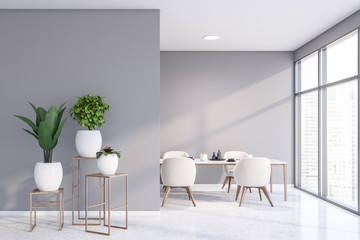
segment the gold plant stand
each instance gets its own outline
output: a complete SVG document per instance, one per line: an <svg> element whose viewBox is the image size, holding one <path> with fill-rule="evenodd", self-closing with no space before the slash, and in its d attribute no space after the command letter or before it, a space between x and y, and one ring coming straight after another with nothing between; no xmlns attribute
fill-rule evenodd
<svg viewBox="0 0 360 240"><path fill-rule="evenodd" d="M53 208L59 208L60 214L60 222L59 231L61 231L63 227L64 223L64 189L62 188L57 189L59 190L51 191L39 191L38 189L34 189L30 194L30 232L32 232L36 225L36 210L38 209ZM37 201L36 198L37 195L44 195L46 194L54 194L59 195L59 201ZM53 204L55 203L60 205L37 206L39 205L37 204ZM33 218L32 213L34 209L34 226L32 223Z"/></svg>
<svg viewBox="0 0 360 240"><path fill-rule="evenodd" d="M81 157L79 156L77 157L73 157L72 160L72 225L79 225L84 227L85 223L78 223L80 222L75 223L75 195L77 195L77 220L80 221L85 221L85 218L80 216L80 200L81 202L80 193L80 166L81 160L87 161L92 160L96 160L96 158ZM88 220L96 220L100 218L99 223L93 223L88 225L100 225L103 218L101 216L101 211L99 211L99 217L97 218L88 218ZM77 161L77 171L75 171L75 167ZM99 192L99 199L101 199L101 192ZM102 184L99 178L99 186ZM75 176L75 173L77 173L77 176Z"/></svg>
<svg viewBox="0 0 360 240"><path fill-rule="evenodd" d="M99 173L94 174L87 174L85 177L85 231L88 232L100 234L105 235L110 235L110 231L111 227L115 228L128 229L128 174L124 173L116 173L112 175L103 175ZM117 207L111 207L111 180L114 178L118 178L120 177L125 177L126 186L125 189L125 204ZM99 208L99 217L98 219L100 224L102 219L105 221L103 223L108 229L107 233L88 230L88 220L92 218L87 218L88 214L88 209L92 208L97 207ZM99 185L99 194L100 198L98 204L88 206L88 178L99 178L99 183L101 183L102 178L104 183ZM120 209L125 207L126 215L126 223L125 227L119 226L111 225L111 211ZM104 213L104 218L101 218L101 206ZM107 199L105 192L107 186ZM101 199L101 191L103 194L103 199ZM107 223L106 225L106 211L107 213Z"/></svg>

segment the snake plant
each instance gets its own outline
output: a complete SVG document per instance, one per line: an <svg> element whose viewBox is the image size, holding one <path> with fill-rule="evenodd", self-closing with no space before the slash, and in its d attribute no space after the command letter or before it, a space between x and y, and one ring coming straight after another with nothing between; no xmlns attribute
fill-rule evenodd
<svg viewBox="0 0 360 240"><path fill-rule="evenodd" d="M62 122L61 120L63 114L66 108L64 107L65 103L62 104L58 109L54 106L51 106L47 111L41 107L36 108L33 104L29 102L36 114L36 119L35 123L28 118L17 115L13 115L22 120L31 127L33 132L23 128L22 129L37 139L40 146L43 150L44 156L44 163L52 163L52 151L56 146L63 127L67 119L66 117Z"/></svg>

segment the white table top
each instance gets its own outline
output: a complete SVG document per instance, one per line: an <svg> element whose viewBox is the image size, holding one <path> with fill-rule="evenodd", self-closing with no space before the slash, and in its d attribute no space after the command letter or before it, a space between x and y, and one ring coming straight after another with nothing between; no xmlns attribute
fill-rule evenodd
<svg viewBox="0 0 360 240"><path fill-rule="evenodd" d="M194 161L196 165L236 165L237 161L235 162L228 162L224 160L225 161L209 160L204 160L204 161L197 158L193 160ZM284 161L274 159L269 159L271 165L286 165L289 163ZM163 160L164 159L160 158L160 164L162 164Z"/></svg>

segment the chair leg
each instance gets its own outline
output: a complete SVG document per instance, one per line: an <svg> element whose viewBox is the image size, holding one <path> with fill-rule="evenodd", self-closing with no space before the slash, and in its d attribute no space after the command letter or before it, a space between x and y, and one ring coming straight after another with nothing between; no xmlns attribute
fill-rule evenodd
<svg viewBox="0 0 360 240"><path fill-rule="evenodd" d="M262 197L260 188L258 188L259 196L261 201L262 201Z"/></svg>
<svg viewBox="0 0 360 240"><path fill-rule="evenodd" d="M237 185L237 188L235 201L239 200L238 199L239 194L240 192L241 186L239 185Z"/></svg>
<svg viewBox="0 0 360 240"><path fill-rule="evenodd" d="M230 191L231 185L233 177L229 177L228 190L228 194Z"/></svg>
<svg viewBox="0 0 360 240"><path fill-rule="evenodd" d="M187 191L189 200L191 200L190 193L188 187L184 187L185 190Z"/></svg>
<svg viewBox="0 0 360 240"><path fill-rule="evenodd" d="M228 178L228 177L227 175L222 186L222 190L224 188L227 182Z"/></svg>
<svg viewBox="0 0 360 240"><path fill-rule="evenodd" d="M241 206L241 205L247 190L247 187L243 186L243 188L240 200L239 205L240 208Z"/></svg>
<svg viewBox="0 0 360 240"><path fill-rule="evenodd" d="M271 200L267 190L266 187L263 187L261 188L269 202L272 207L273 207L273 204Z"/></svg>
<svg viewBox="0 0 360 240"><path fill-rule="evenodd" d="M189 195L191 199L194 206L195 208L196 206L196 205L191 189L189 185L187 188L187 190Z"/></svg>
<svg viewBox="0 0 360 240"><path fill-rule="evenodd" d="M171 190L171 187L166 186L164 200L163 198L162 207L163 207L168 197Z"/></svg>
<svg viewBox="0 0 360 240"><path fill-rule="evenodd" d="M251 187L250 189L249 187L249 192L252 193Z"/></svg>

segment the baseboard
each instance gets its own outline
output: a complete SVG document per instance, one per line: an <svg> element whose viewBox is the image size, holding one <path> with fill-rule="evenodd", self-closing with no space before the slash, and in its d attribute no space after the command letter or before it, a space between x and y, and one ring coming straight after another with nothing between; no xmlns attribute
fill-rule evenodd
<svg viewBox="0 0 360 240"><path fill-rule="evenodd" d="M26 217L24 216L29 217L29 211L0 211L0 216L9 216L7 217L15 216L20 217L18 216ZM128 212L129 216L158 216L160 213L160 211L130 211ZM58 216L59 212L57 211L37 211L37 216ZM124 214L124 212L122 211L112 211L111 214L113 216L119 216ZM64 216L67 217L71 217L72 215L72 211L64 211ZM99 211L89 211L88 214L93 215L97 215ZM85 215L85 211L81 211L80 213L82 217Z"/></svg>
<svg viewBox="0 0 360 240"><path fill-rule="evenodd" d="M193 185L194 187L199 186L199 187L203 186L207 187L205 186L222 186L223 183L216 183L214 184L195 184ZM273 183L273 185L272 183L273 187L279 186L283 187L285 185L282 183ZM294 184L287 184L288 187L294 187ZM236 186L236 183L233 182L232 186ZM161 188L163 185L164 184L160 184ZM266 186L269 187L270 187L270 185Z"/></svg>

